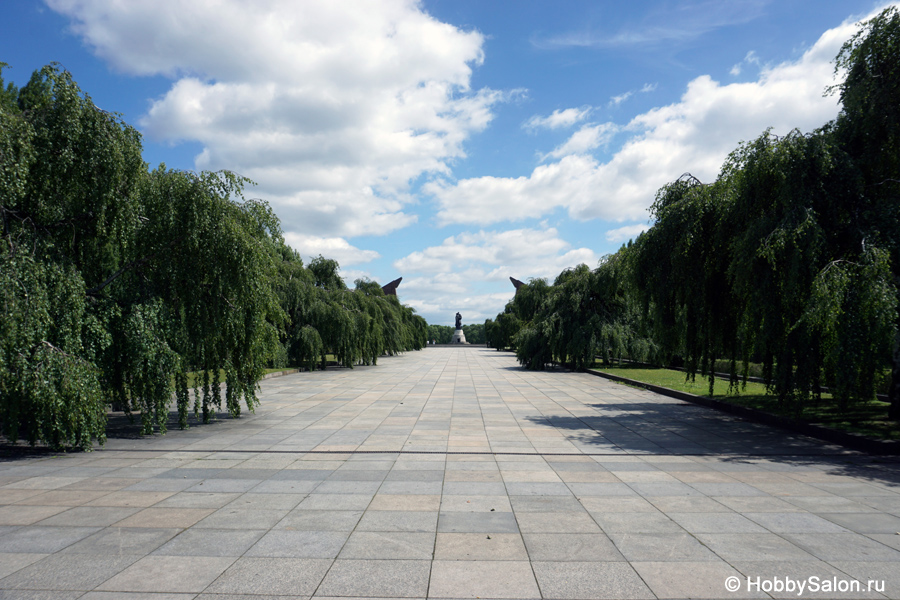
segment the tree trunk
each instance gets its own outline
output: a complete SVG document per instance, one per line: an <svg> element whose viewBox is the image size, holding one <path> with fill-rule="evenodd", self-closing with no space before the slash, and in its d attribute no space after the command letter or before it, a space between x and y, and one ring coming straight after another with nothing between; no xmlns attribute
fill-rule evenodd
<svg viewBox="0 0 900 600"><path fill-rule="evenodd" d="M890 407L889 408L889 418L893 420L900 420L900 329L898 329L894 340L892 358L892 374L889 392Z"/></svg>

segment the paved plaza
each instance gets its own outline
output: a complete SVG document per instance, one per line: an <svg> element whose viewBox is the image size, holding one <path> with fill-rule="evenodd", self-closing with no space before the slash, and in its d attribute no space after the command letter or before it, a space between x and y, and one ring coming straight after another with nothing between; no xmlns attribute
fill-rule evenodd
<svg viewBox="0 0 900 600"><path fill-rule="evenodd" d="M115 429L106 446L92 453L22 455L0 461L0 599L96 599L431 598L900 598L900 465L896 459L870 457L583 373L523 371L512 355L479 347L433 348L381 360L378 366L295 374L263 381L256 413L144 439L126 427Z"/></svg>

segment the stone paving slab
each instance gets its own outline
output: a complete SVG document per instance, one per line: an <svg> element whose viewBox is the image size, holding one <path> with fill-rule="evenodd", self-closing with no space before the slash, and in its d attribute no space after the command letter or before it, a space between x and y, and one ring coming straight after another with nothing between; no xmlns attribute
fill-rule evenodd
<svg viewBox="0 0 900 600"><path fill-rule="evenodd" d="M900 461L875 458L588 375L562 371L530 372L520 369L511 355L477 347L433 348L379 360L379 366L296 374L263 381L256 413L144 439L126 432L95 452L54 455L38 452L0 460L0 599L247 600L302 598L787 598L900 598ZM772 586L787 582L831 582L863 586L858 589L796 593ZM733 593L724 587L729 577L738 583Z"/></svg>

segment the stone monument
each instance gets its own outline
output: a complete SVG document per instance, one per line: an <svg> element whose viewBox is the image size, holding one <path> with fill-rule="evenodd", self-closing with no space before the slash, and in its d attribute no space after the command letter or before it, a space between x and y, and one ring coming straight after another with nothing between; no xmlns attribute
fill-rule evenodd
<svg viewBox="0 0 900 600"><path fill-rule="evenodd" d="M401 277L394 280L382 287L382 289L385 295L390 295L397 296L396 292L399 285L403 278Z"/></svg>
<svg viewBox="0 0 900 600"><path fill-rule="evenodd" d="M457 311L456 316L455 331L449 344L467 344L462 326L462 319L461 314Z"/></svg>

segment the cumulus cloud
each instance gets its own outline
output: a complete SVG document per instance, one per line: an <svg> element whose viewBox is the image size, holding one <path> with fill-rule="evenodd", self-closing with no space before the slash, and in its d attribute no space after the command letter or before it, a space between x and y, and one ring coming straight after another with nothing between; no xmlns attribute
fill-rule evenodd
<svg viewBox="0 0 900 600"><path fill-rule="evenodd" d="M636 93L649 93L656 90L658 84L654 83L645 83L640 89L634 90L630 90L619 95L611 97L611 98L608 104L609 107L615 107L620 105L631 97Z"/></svg>
<svg viewBox="0 0 900 600"><path fill-rule="evenodd" d="M755 51L752 50L747 53L742 61L734 65L729 71L731 75L736 76L740 75L741 72L744 65L755 65L758 67L762 65L759 58Z"/></svg>
<svg viewBox="0 0 900 600"><path fill-rule="evenodd" d="M641 233L649 228L649 224L638 224L634 225L630 225L610 230L606 232L605 237L608 242L614 243L623 242L637 237Z"/></svg>
<svg viewBox="0 0 900 600"><path fill-rule="evenodd" d="M448 161L464 157L463 142L491 122L493 105L505 98L499 91L470 89L472 68L483 63L483 37L478 31L465 31L432 18L413 0L351 0L339 2L298 2L291 0L184 2L177 0L47 0L51 8L73 19L73 28L97 54L119 71L140 75L162 75L176 79L169 92L156 100L139 124L150 138L167 141L197 140L204 148L195 161L197 169L232 169L260 183L256 193L272 202L287 229L308 235L342 237L366 234L382 234L411 224L416 216L407 213L410 182L424 174L449 173Z"/></svg>
<svg viewBox="0 0 900 600"><path fill-rule="evenodd" d="M635 116L621 131L632 134L606 163L588 155L555 153L558 162L538 165L530 175L516 178L482 177L451 182L439 180L426 187L439 206L439 222L481 224L541 217L564 207L571 217L582 220L598 218L610 221L643 221L659 187L688 171L706 182L716 177L726 156L742 141L754 139L770 126L775 134L783 135L795 128L808 132L838 115L838 99L833 96L823 97L823 90L833 82L833 59L844 41L857 30L855 23L848 22L824 33L798 60L763 68L755 81L723 85L706 74L692 80L678 102Z"/></svg>
<svg viewBox="0 0 900 600"><path fill-rule="evenodd" d="M463 312L467 322L476 322L495 315L511 297L514 291L508 277L524 280L539 277L552 279L565 269L584 263L592 267L597 265L599 258L590 248L574 248L560 236L556 228L536 229L524 228L515 230L466 232L446 238L442 244L411 253L393 263L396 270L404 275L402 300L426 315L453 315L457 309ZM508 291L495 293L479 292L476 284L499 282L510 285Z"/></svg>
<svg viewBox="0 0 900 600"><path fill-rule="evenodd" d="M541 128L552 129L557 129L570 127L586 119L591 111L591 107L583 107L579 108L555 109L553 113L545 117L533 116L522 126L527 129L537 129Z"/></svg>
<svg viewBox="0 0 900 600"><path fill-rule="evenodd" d="M555 228L527 229L469 232L446 238L441 245L414 252L394 262L394 267L400 272L418 274L447 275L453 273L459 274L474 270L479 272L482 280L491 281L502 281L511 276L518 278L529 276L554 276L565 268L584 262L593 265L599 258L588 248L573 249L569 243L559 237L559 233Z"/></svg>
<svg viewBox="0 0 900 600"><path fill-rule="evenodd" d="M373 250L366 250L355 247L344 239L339 237L329 238L300 234L293 232L289 232L284 235L286 243L299 253L305 259L321 255L338 261L341 266L346 266L370 262L380 257L379 253Z"/></svg>
<svg viewBox="0 0 900 600"><path fill-rule="evenodd" d="M634 91L628 91L618 95L614 96L610 98L609 105L610 107L617 106L621 104L631 97L634 93Z"/></svg>
<svg viewBox="0 0 900 600"><path fill-rule="evenodd" d="M554 158L558 159L567 156L577 154L584 154L599 147L608 143L619 129L612 123L604 123L595 125L585 125L576 132L565 142L549 153L543 156L543 160L550 158Z"/></svg>

